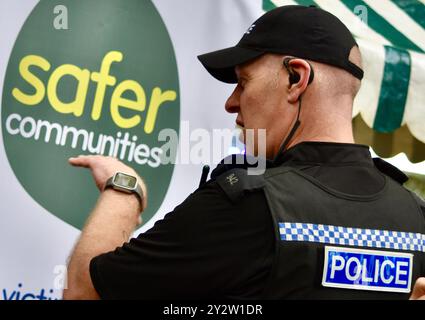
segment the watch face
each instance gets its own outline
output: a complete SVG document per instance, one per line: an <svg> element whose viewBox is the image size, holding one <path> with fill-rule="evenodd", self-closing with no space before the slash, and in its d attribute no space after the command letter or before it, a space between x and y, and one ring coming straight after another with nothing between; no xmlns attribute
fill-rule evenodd
<svg viewBox="0 0 425 320"><path fill-rule="evenodd" d="M127 189L133 189L135 188L137 183L137 179L134 177L133 176L118 172L118 173L115 174L113 182L114 182L114 184L120 187Z"/></svg>

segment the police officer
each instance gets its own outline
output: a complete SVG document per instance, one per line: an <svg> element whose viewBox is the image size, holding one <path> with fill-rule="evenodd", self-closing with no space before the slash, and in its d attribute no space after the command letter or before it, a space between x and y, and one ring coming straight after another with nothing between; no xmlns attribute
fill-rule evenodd
<svg viewBox="0 0 425 320"><path fill-rule="evenodd" d="M238 84L224 106L228 112L237 114L236 122L245 130L266 128L266 143L267 171L262 175L248 175L247 165L220 164L211 174L211 178L151 229L126 243L125 235L131 234L146 203L146 187L134 171L115 159L98 156L82 156L70 159L71 165L89 167L102 194L74 250L69 265L68 290L64 291L64 298L137 298L142 299L189 298L358 299L409 299L415 281L425 273L425 203L401 185L408 179L402 172L380 159L372 159L367 146L354 144L351 124L353 100L359 89L363 74L360 51L349 30L334 16L316 7L286 6L268 12L253 23L236 46L200 56L200 60L213 77L225 82ZM421 297L420 282L412 298ZM126 188L140 190L134 194L122 192ZM139 180L137 189L133 177Z"/></svg>

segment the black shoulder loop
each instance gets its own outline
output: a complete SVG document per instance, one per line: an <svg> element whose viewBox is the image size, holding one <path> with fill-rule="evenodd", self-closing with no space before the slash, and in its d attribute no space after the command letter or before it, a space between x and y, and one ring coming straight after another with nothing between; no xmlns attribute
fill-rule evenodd
<svg viewBox="0 0 425 320"><path fill-rule="evenodd" d="M235 203L241 199L245 194L247 192L252 191L259 190L263 188L265 184L264 175L249 175L246 169L237 168L225 172L216 178L217 183L233 203Z"/></svg>
<svg viewBox="0 0 425 320"><path fill-rule="evenodd" d="M387 162L380 158L373 158L373 161L376 168L384 174L388 176L399 183L401 185L403 185L409 179L407 175L405 174L400 170L391 164Z"/></svg>

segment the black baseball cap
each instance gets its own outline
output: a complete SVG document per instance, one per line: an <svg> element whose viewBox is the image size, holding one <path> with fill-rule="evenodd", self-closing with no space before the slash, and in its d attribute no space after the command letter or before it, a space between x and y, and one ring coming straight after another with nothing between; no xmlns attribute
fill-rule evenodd
<svg viewBox="0 0 425 320"><path fill-rule="evenodd" d="M350 51L357 43L348 28L336 17L330 13L314 6L309 7L296 5L289 5L276 8L266 13L253 23L236 46L198 56L199 60L212 76L221 81L228 83L238 83L234 68L238 65L248 62L266 53L273 53L289 55L330 65L344 69L358 79L363 79L363 70L349 60Z"/></svg>

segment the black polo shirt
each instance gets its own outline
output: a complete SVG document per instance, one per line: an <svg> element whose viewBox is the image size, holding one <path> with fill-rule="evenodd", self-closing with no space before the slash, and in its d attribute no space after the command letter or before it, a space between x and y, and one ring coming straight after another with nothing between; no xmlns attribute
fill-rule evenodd
<svg viewBox="0 0 425 320"><path fill-rule="evenodd" d="M250 193L243 197L239 203L233 204L215 181L210 181L190 195L186 200L161 220L155 223L154 227L113 251L96 257L91 261L90 270L93 283L101 298L118 299L124 298L143 299L187 299L220 298L254 299L260 298L272 263L274 252L274 232L271 215L262 191ZM312 142L303 142L286 151L280 160L285 166L296 166L329 187L347 193L362 195L378 192L384 185L383 174L375 168L367 146L351 144Z"/></svg>

